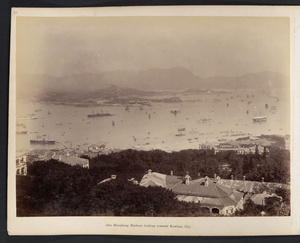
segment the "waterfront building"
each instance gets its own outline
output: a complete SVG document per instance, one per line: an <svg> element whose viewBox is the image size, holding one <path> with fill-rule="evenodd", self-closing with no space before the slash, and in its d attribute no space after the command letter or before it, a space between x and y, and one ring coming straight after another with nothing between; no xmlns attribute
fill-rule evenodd
<svg viewBox="0 0 300 243"><path fill-rule="evenodd" d="M20 154L22 155L17 155L16 160L16 175L21 175L26 176L27 174L27 158L26 154Z"/></svg>
<svg viewBox="0 0 300 243"><path fill-rule="evenodd" d="M240 147L238 146L233 145L229 143L221 143L214 148L215 154L220 152L233 151L237 153L242 153L242 151Z"/></svg>

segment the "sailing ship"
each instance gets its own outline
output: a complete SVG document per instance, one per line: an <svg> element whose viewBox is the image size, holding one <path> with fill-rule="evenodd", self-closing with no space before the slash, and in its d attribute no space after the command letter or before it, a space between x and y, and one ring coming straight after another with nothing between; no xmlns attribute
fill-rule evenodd
<svg viewBox="0 0 300 243"><path fill-rule="evenodd" d="M186 135L182 132L186 132L185 131L186 128L182 126L178 128L178 132L180 132L174 136L184 136Z"/></svg>
<svg viewBox="0 0 300 243"><path fill-rule="evenodd" d="M178 131L181 132L185 131L186 128L184 127L180 127L179 126Z"/></svg>
<svg viewBox="0 0 300 243"><path fill-rule="evenodd" d="M275 105L272 105L270 110L272 114L273 113L276 113L277 111L277 109Z"/></svg>
<svg viewBox="0 0 300 243"><path fill-rule="evenodd" d="M177 115L177 113L180 113L180 110L178 109L171 109L170 111L172 114Z"/></svg>
<svg viewBox="0 0 300 243"><path fill-rule="evenodd" d="M16 134L27 134L26 125L24 124L17 124Z"/></svg>

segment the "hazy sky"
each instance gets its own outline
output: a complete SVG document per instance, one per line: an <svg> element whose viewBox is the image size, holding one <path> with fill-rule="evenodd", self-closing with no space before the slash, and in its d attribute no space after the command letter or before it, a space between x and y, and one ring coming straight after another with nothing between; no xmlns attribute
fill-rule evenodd
<svg viewBox="0 0 300 243"><path fill-rule="evenodd" d="M185 67L197 75L204 77L219 75L233 76L251 72L268 71L273 71L288 75L289 71L289 18L211 17L111 17L55 18L17 17L17 71L33 74L49 74L57 76L62 76L75 73L86 72L98 73L110 70L165 68L177 66Z"/></svg>

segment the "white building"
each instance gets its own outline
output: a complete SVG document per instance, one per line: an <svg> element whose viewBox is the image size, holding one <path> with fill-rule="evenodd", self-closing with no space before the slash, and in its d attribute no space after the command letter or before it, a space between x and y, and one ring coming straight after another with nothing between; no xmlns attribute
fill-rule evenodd
<svg viewBox="0 0 300 243"><path fill-rule="evenodd" d="M21 175L26 176L27 174L27 160L26 162L27 157L26 154L22 154L24 155L18 155L16 158L16 175Z"/></svg>
<svg viewBox="0 0 300 243"><path fill-rule="evenodd" d="M56 155L52 157L55 159L61 162L68 164L72 166L78 165L84 168L89 168L89 160L87 159L82 158L74 156L66 156L60 155Z"/></svg>

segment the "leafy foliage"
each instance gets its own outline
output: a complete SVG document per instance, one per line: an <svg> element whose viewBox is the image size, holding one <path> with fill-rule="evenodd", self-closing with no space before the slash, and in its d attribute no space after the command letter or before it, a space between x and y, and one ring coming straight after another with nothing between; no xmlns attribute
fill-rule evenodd
<svg viewBox="0 0 300 243"><path fill-rule="evenodd" d="M213 150L184 150L177 152L168 153L160 150L148 151L125 150L120 152L107 155L101 155L92 159L90 163L90 168L99 171L105 171L108 173L120 173L124 178L133 177L139 181L148 169L162 173L167 174L172 170L175 175L182 176L188 171L192 178L197 178L199 171L201 176L207 176L212 177L215 173L226 179L230 179L232 173L236 179L242 179L245 174L247 180L260 181L262 177L269 182L288 183L290 178L289 169L290 162L289 151L273 147L269 147L270 152L268 156L265 154L251 154L243 155L232 152L223 152L214 154ZM231 172L222 170L222 164L230 164Z"/></svg>
<svg viewBox="0 0 300 243"><path fill-rule="evenodd" d="M149 168L160 173L168 174L172 170L175 175L184 175L188 170L192 178L197 178L199 172L203 176L213 177L214 172L224 178L230 178L231 174L240 179L245 174L248 180L261 180L262 176L267 181L286 183L289 181L289 152L276 148L270 148L270 154L266 156L257 154L247 155L240 155L230 152L214 154L213 150L187 150L169 153L160 150L146 151L125 150L120 152L107 155L101 155L90 160L90 169L83 168L78 166L71 166L55 160L39 161L28 164L28 177L17 176L17 216L50 216L54 215L67 216L85 215L146 216L204 216L209 214L197 204L178 201L173 192L163 188L141 187L127 180L134 177L138 182ZM278 195L282 197L285 205L289 205L289 192L277 190ZM258 213L258 209L249 202L245 207L245 213L250 212ZM220 164L228 163L232 169L231 173L220 168ZM117 174L117 179L98 184L103 180L108 178L113 174ZM278 212L285 213L290 208L277 207ZM271 209L264 209L271 213Z"/></svg>

